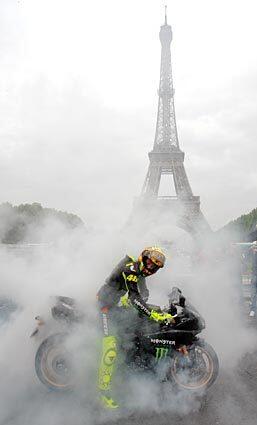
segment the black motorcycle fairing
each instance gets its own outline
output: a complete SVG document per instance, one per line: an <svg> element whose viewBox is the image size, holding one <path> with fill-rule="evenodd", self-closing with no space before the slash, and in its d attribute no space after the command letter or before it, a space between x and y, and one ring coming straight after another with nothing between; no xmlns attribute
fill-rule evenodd
<svg viewBox="0 0 257 425"><path fill-rule="evenodd" d="M56 296L55 298L54 296L55 302L55 303L51 309L51 312L54 319L58 321L64 321L70 323L76 322L75 323L82 321L84 317L84 313L79 309L78 305L74 299L69 297L63 296Z"/></svg>
<svg viewBox="0 0 257 425"><path fill-rule="evenodd" d="M173 296L176 292L179 305L173 304L174 308L178 310L176 323L161 323L150 320L147 316L142 317L133 309L117 307L117 310L113 311L115 324L118 324L117 331L118 352L120 353L118 366L122 368L124 364L128 367L124 369L124 373L133 371L153 374L154 379L160 379L160 371L166 373L164 380L180 388L191 391L209 388L217 377L219 368L217 355L211 346L197 336L205 326L204 321L196 310L190 304L185 304L180 291L174 291ZM77 321L79 309L75 301L66 297L56 297L52 312L54 318L63 322L56 325L61 327L59 332L49 336L43 340L37 351L35 365L36 372L40 381L49 388L58 391L68 391L73 385L74 379L69 354L66 350L70 345L66 346L66 336L71 334ZM91 319L86 317L86 321ZM62 333L67 330L67 334Z"/></svg>
<svg viewBox="0 0 257 425"><path fill-rule="evenodd" d="M140 337L139 342L144 350L155 355L157 347L168 347L175 349L182 345L191 346L196 339L196 336L204 329L205 323L203 319L197 311L192 305L185 305L183 297L182 303L184 306L175 319L175 323L162 324L146 321L145 326L141 326L140 331ZM172 292L176 294L180 303L182 297L181 292L179 290ZM172 306L177 310L177 306L170 302L170 307ZM172 299L174 302L174 295Z"/></svg>

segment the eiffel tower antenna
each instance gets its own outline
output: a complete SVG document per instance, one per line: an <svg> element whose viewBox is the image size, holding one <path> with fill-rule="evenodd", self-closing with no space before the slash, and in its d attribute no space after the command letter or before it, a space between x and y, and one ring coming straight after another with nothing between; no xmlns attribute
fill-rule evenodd
<svg viewBox="0 0 257 425"><path fill-rule="evenodd" d="M167 25L167 5L165 5L165 25Z"/></svg>

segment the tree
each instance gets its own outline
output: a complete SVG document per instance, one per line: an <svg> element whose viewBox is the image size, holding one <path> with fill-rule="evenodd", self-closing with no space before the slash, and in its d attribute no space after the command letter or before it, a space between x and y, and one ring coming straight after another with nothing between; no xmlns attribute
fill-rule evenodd
<svg viewBox="0 0 257 425"><path fill-rule="evenodd" d="M76 215L50 208L45 208L39 203L35 203L31 204L22 204L17 206L13 206L9 203L4 203L0 205L0 234L1 242L4 243L37 242L42 241L42 234L55 238L58 237L58 231L56 229L64 231L71 231L75 229L80 229L85 228L83 221Z"/></svg>

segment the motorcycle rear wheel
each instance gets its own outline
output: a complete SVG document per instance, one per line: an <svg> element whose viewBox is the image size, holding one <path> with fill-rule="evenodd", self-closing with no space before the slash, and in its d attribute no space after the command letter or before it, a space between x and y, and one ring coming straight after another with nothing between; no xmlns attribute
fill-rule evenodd
<svg viewBox="0 0 257 425"><path fill-rule="evenodd" d="M194 345L188 352L188 356L177 352L174 355L171 360L171 364L168 373L168 377L180 388L191 391L203 391L210 387L215 381L218 375L219 369L219 363L217 355L213 348L209 344L204 341L197 341Z"/></svg>
<svg viewBox="0 0 257 425"><path fill-rule="evenodd" d="M71 358L70 354L65 346L65 341L67 338L67 333L57 333L59 334L54 334L45 339L40 345L35 356L35 368L37 376L42 383L50 389L60 392L68 391L74 388L74 377Z"/></svg>

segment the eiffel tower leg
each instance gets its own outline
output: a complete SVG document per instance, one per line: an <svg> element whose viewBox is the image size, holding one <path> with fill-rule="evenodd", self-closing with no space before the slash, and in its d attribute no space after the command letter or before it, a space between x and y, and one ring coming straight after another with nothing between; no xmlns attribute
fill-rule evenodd
<svg viewBox="0 0 257 425"><path fill-rule="evenodd" d="M187 177L183 163L180 164L174 165L173 166L173 174L175 187L178 197L182 196L186 196L190 198L193 194Z"/></svg>
<svg viewBox="0 0 257 425"><path fill-rule="evenodd" d="M145 193L148 196L153 197L157 197L160 184L161 174L161 167L159 166L151 166L150 164L149 171L149 175L148 184Z"/></svg>

